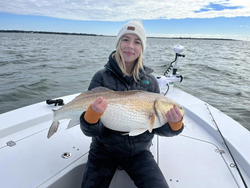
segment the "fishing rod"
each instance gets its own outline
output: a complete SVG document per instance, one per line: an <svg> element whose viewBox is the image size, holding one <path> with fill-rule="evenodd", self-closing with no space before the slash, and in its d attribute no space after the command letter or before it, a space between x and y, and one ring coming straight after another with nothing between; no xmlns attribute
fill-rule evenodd
<svg viewBox="0 0 250 188"><path fill-rule="evenodd" d="M179 57L184 57L186 56L180 53L184 50L184 47L180 45L176 45L173 49L174 50L176 54L175 55L175 60L169 64L169 66L164 73L163 76L157 77L156 78L158 82L160 88L167 86L168 87L164 94L165 96L169 90L169 86L174 84L175 83L182 82L183 78L183 76L178 74L177 71L177 66ZM172 75L168 73L172 70L173 69Z"/></svg>
<svg viewBox="0 0 250 188"><path fill-rule="evenodd" d="M224 137L219 128L219 127L216 122L207 104L205 103L206 106L208 110L210 115L211 115L212 119L215 124L220 135L223 140L224 143L230 155L237 170L240 176L245 187L245 188L249 188L248 187L240 170L232 154L230 148L229 150L229 146L228 146L226 141Z"/></svg>

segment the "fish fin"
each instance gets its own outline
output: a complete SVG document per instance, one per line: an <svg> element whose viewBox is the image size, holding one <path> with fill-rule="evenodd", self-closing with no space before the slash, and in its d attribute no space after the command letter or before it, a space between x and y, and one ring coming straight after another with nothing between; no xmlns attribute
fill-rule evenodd
<svg viewBox="0 0 250 188"><path fill-rule="evenodd" d="M67 129L69 129L81 123L80 122L80 121L75 119L71 119L67 127Z"/></svg>
<svg viewBox="0 0 250 188"><path fill-rule="evenodd" d="M136 136L141 134L145 132L146 130L147 132L147 129L139 128L137 129L133 129L129 132L129 136Z"/></svg>
<svg viewBox="0 0 250 188"><path fill-rule="evenodd" d="M58 129L59 125L59 121L54 121L56 122L53 122L49 129L47 136L48 140Z"/></svg>
<svg viewBox="0 0 250 188"><path fill-rule="evenodd" d="M87 91L93 93L107 92L114 91L112 90L111 90L105 87L97 87L95 88L91 89L93 90Z"/></svg>
<svg viewBox="0 0 250 188"><path fill-rule="evenodd" d="M161 125L162 125L159 114L157 109L159 109L159 102L160 101L156 100L155 99L153 107L154 113L156 114L156 118L157 117L160 124Z"/></svg>
<svg viewBox="0 0 250 188"><path fill-rule="evenodd" d="M114 90L111 90L105 87L95 87L97 88L93 88L93 89L86 92L84 92L74 98L73 100L83 97L89 95L96 93L110 92Z"/></svg>
<svg viewBox="0 0 250 188"><path fill-rule="evenodd" d="M155 122L155 114L152 114L150 117L150 121L149 132L151 133L153 129Z"/></svg>

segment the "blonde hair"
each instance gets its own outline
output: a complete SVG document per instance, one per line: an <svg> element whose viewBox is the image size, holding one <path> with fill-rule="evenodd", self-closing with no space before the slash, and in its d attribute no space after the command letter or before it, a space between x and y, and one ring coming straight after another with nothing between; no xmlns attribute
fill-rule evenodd
<svg viewBox="0 0 250 188"><path fill-rule="evenodd" d="M126 70L125 62L120 48L121 40L121 38L120 38L116 48L116 52L114 53L112 57L115 58L116 61L123 74L124 74L130 77L133 76L133 77L136 82L140 81L139 75L139 71L140 69L144 72L145 72L144 67L143 69L142 56L142 49L141 52L139 56L135 62L133 69L131 74L127 73Z"/></svg>

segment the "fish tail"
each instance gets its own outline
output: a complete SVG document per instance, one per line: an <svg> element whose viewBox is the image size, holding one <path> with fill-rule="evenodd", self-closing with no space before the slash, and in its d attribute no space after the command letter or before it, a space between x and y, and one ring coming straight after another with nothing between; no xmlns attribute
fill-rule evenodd
<svg viewBox="0 0 250 188"><path fill-rule="evenodd" d="M59 121L57 120L55 120L55 114L56 110L52 109L53 115L53 120L52 124L49 129L47 136L48 140L58 129L59 125Z"/></svg>
<svg viewBox="0 0 250 188"><path fill-rule="evenodd" d="M51 125L47 135L48 140L58 129L59 125L59 121L56 121L51 124L53 125Z"/></svg>

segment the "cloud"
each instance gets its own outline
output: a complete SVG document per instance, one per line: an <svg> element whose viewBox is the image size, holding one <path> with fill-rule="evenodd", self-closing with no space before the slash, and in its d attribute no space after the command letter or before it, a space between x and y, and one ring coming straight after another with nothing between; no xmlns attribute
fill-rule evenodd
<svg viewBox="0 0 250 188"><path fill-rule="evenodd" d="M116 0L62 0L58 1L44 0L13 0L9 1L4 1L0 2L0 12L11 13L25 15L35 15L74 20L119 21L124 21L132 19L152 20L153 19L171 19L194 18L203 18L226 17L250 16L250 2L247 0L177 0L164 1L160 0L127 0L124 2L119 2Z"/></svg>
<svg viewBox="0 0 250 188"><path fill-rule="evenodd" d="M250 26L248 25L236 25L236 27L245 28L250 28Z"/></svg>

